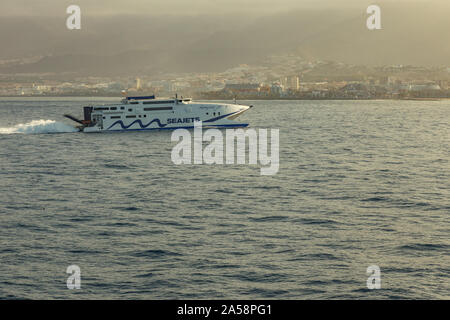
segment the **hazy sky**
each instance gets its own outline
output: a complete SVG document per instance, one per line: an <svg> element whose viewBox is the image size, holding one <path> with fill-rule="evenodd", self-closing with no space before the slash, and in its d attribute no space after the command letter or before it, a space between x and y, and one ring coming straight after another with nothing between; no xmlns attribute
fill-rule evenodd
<svg viewBox="0 0 450 320"><path fill-rule="evenodd" d="M450 0L380 0L376 1L372 0L1 0L0 5L0 15L15 16L31 16L42 15L43 16L64 14L67 7L72 4L76 4L80 6L83 13L88 15L107 14L148 14L152 15L157 14L220 14L238 12L244 12L256 14L262 14L287 11L300 8L304 8L345 7L349 6L354 7L366 7L370 4L377 3L381 4L386 3L405 3L405 5L415 2L446 4L450 10Z"/></svg>
<svg viewBox="0 0 450 320"><path fill-rule="evenodd" d="M122 64L124 57L137 65L148 63L164 67L192 65L193 70L204 65L228 67L242 63L250 63L272 54L294 52L313 59L340 61L357 64L387 65L391 64L446 65L450 64L450 0L0 0L0 42L9 44L0 48L0 58L13 59L25 57L74 55L76 61L70 62L68 66L84 65L88 55L111 56L110 64L105 69ZM382 11L382 29L372 33L366 28L367 8L370 4L380 4ZM68 16L65 9L74 3L81 7L81 30L68 30L65 23ZM62 57L60 61L43 61L50 66L56 65L66 69L66 61ZM99 63L93 59L89 65L94 67ZM38 70L46 70L46 65Z"/></svg>

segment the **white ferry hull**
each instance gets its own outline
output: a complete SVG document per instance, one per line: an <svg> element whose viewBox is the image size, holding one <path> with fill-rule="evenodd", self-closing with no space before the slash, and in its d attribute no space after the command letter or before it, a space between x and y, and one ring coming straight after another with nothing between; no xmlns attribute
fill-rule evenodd
<svg viewBox="0 0 450 320"><path fill-rule="evenodd" d="M69 118L82 124L79 130L87 133L100 132L132 131L151 130L162 130L184 128L188 129L194 127L194 123L198 121L202 121L202 127L209 127L221 128L234 127L246 127L249 123L240 123L233 120L252 107L243 105L218 103L194 103L189 99L182 100L176 99L157 100L153 99L140 101L137 97L135 100L121 104L85 107L85 120L79 120L71 116L65 115ZM87 115L86 108L90 108Z"/></svg>

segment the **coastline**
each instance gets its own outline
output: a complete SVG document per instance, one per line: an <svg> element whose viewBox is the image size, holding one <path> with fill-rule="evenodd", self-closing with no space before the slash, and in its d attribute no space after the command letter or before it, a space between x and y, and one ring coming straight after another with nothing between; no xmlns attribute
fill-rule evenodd
<svg viewBox="0 0 450 320"><path fill-rule="evenodd" d="M389 101L443 101L450 100L450 97L436 98L315 98L313 99L309 98L287 97L272 97L268 98L260 97L247 97L239 98L238 96L237 100L244 101L242 100L263 101L272 101L276 100L283 101L378 101L382 100ZM0 96L0 99L36 98L40 99L45 98L52 98L50 99L59 98L77 98L81 99L85 98L106 99L117 99L122 97L118 95L103 95L99 96L93 95L9 95L7 96ZM194 100L210 101L225 100L234 100L234 98L223 98L219 97L215 98L210 98L198 97ZM167 97L169 95L161 95Z"/></svg>

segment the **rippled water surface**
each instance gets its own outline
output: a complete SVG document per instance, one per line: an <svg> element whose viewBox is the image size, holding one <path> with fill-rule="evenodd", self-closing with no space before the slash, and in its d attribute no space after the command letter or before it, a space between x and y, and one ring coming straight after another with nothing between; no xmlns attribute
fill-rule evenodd
<svg viewBox="0 0 450 320"><path fill-rule="evenodd" d="M271 299L405 298L409 299L450 298L450 129L450 101L252 101L255 107L241 117L255 128L280 128L280 170L275 176L261 176L258 165L174 165L171 161L171 131L89 134L71 132L70 122L61 116L65 113L81 114L81 107L93 99L23 99L1 99L0 107L0 298L172 299L177 298L212 299L216 298ZM81 268L81 290L68 290L66 268L74 264ZM374 264L381 268L381 290L368 290L366 268ZM61 132L48 135L41 132Z"/></svg>

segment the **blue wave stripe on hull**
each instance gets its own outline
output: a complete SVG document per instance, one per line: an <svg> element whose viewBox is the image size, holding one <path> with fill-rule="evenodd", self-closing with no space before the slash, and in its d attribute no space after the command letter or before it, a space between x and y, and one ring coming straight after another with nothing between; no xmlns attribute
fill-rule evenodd
<svg viewBox="0 0 450 320"><path fill-rule="evenodd" d="M110 126L106 129L109 130L113 127L118 124L123 128L121 129L127 129L134 125L136 123L140 125L141 129L145 129L149 126L154 122L158 123L159 128L153 128L156 129L164 128L168 124L162 124L160 120L156 118L151 121L145 125L142 123L141 119L136 120L127 126L125 125L124 124L122 120L119 120L115 122ZM236 113L240 111L236 111L228 114L217 117L216 117L203 121L205 123L213 122L221 119ZM179 128L183 128L185 127L181 127ZM140 129L136 129L134 130L138 130Z"/></svg>
<svg viewBox="0 0 450 320"><path fill-rule="evenodd" d="M133 129L116 129L111 130L107 129L108 130L98 131L99 132L103 132L107 131L111 132L118 131L139 131L160 130L165 130L186 129L194 129L194 126L185 126L181 127L169 127L153 128ZM242 127L246 127L250 124L241 123L243 124L235 124L217 125L213 125L203 126L203 128L221 128Z"/></svg>
<svg viewBox="0 0 450 320"><path fill-rule="evenodd" d="M123 128L121 129L127 129L129 128L136 123L138 123L142 129L144 129L151 125L154 122L156 122L160 128L162 128L166 126L168 124L161 124L160 120L156 118L149 122L148 124L144 125L140 119L133 121L130 125L126 126L122 121L123 120L119 120L113 123L107 130L108 130L118 124Z"/></svg>

